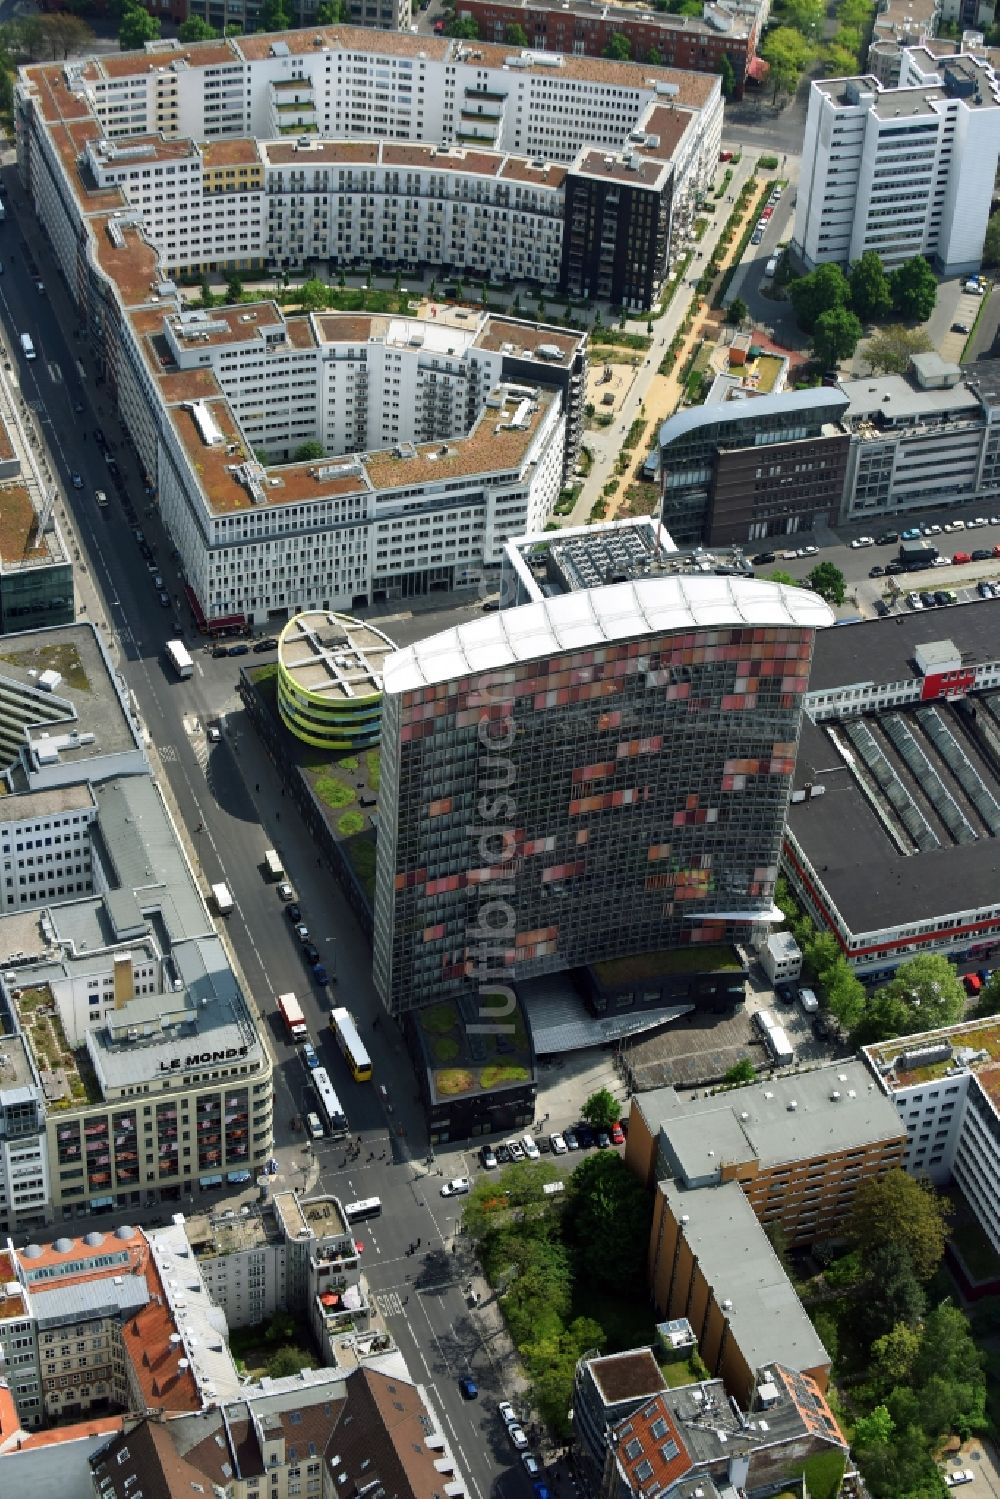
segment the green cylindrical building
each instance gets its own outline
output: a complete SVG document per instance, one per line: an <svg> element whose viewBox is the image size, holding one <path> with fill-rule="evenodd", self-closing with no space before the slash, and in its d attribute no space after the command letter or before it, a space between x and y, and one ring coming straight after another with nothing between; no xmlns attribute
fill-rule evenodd
<svg viewBox="0 0 1000 1499"><path fill-rule="evenodd" d="M311 611L294 616L281 632L278 651L278 707L283 724L297 737L310 745L337 752L361 750L377 745L381 733L382 669L385 658L396 649L392 641L374 626L351 617L325 611Z"/></svg>

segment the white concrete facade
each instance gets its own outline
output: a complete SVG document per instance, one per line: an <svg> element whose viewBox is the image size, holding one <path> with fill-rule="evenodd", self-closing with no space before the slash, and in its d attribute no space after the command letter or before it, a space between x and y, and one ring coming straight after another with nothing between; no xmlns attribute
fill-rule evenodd
<svg viewBox="0 0 1000 1499"><path fill-rule="evenodd" d="M808 270L824 263L852 264L866 251L875 250L889 269L916 255L925 255L946 276L979 269L1000 146L1000 90L991 66L970 54L935 59L922 48L904 52L899 87L885 89L874 75L812 83L793 236L793 250Z"/></svg>

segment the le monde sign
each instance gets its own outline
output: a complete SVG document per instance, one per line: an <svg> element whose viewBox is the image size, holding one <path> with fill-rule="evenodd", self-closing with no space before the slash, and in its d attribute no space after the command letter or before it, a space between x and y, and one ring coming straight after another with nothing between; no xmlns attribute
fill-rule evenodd
<svg viewBox="0 0 1000 1499"><path fill-rule="evenodd" d="M159 1070L165 1072L176 1072L230 1061L247 1056L249 1048L246 1044L219 1050L191 1053L183 1057L177 1057L159 1063Z"/></svg>

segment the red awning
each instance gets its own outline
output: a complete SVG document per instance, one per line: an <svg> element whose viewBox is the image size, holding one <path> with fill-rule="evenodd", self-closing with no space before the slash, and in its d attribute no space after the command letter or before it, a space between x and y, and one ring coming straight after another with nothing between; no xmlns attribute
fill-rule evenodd
<svg viewBox="0 0 1000 1499"><path fill-rule="evenodd" d="M212 635L233 633L246 629L246 616L238 614L207 620L198 598L191 585L184 584L184 593L195 619L196 626L201 633Z"/></svg>
<svg viewBox="0 0 1000 1499"><path fill-rule="evenodd" d="M763 58L755 55L748 66L748 77L758 82L762 82L768 75L770 70L769 65Z"/></svg>

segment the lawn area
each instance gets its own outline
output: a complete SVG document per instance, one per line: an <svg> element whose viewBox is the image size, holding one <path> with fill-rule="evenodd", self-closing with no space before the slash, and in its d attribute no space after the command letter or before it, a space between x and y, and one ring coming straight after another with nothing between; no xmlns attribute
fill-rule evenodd
<svg viewBox="0 0 1000 1499"><path fill-rule="evenodd" d="M706 944L623 957L596 963L594 968L602 983L615 985L624 981L650 979L666 974L729 971L736 971L743 966L734 950L728 946Z"/></svg>
<svg viewBox="0 0 1000 1499"><path fill-rule="evenodd" d="M677 1360L670 1362L658 1361L660 1371L668 1387L672 1389L684 1387L705 1378L704 1367L700 1359L695 1364L695 1356L686 1360Z"/></svg>
<svg viewBox="0 0 1000 1499"><path fill-rule="evenodd" d="M306 1330L298 1326L292 1317L284 1313L277 1313L270 1323L230 1330L229 1344L239 1372L257 1378L268 1373L277 1360L290 1371L293 1362L299 1368L319 1368L319 1362L309 1343Z"/></svg>
<svg viewBox="0 0 1000 1499"><path fill-rule="evenodd" d="M25 671L32 670L42 672L49 670L57 671L62 677L67 686L81 692L90 692L91 686L76 645L70 642L63 642L0 652L0 660L5 660Z"/></svg>

